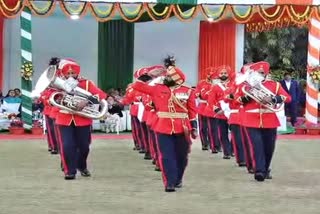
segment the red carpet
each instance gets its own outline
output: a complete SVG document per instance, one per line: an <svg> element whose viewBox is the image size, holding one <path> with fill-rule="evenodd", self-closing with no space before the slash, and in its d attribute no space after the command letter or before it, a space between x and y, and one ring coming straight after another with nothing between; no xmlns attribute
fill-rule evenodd
<svg viewBox="0 0 320 214"><path fill-rule="evenodd" d="M28 134L22 135L2 134L0 134L0 140L24 140L41 139L45 139L46 136L44 135L34 135ZM93 134L93 139L115 140L120 139L130 139L132 138L130 133L126 133L128 134L122 134L118 135L114 134ZM320 135L296 135L292 134L290 135L278 135L278 139L291 140L308 140L319 139L320 141Z"/></svg>

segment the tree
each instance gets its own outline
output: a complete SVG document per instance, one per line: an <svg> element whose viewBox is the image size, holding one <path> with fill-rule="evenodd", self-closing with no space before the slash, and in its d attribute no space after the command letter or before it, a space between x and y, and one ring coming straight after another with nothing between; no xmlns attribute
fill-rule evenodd
<svg viewBox="0 0 320 214"><path fill-rule="evenodd" d="M250 33L246 33L245 48L245 56L244 63L254 62L263 60L269 62L271 67L271 73L275 79L281 79L285 71L293 72L292 74L298 79L305 78L306 76L307 57L308 37L308 29L304 27L305 28L299 28L291 27L289 28L277 29L270 31L263 32L259 33L255 32Z"/></svg>

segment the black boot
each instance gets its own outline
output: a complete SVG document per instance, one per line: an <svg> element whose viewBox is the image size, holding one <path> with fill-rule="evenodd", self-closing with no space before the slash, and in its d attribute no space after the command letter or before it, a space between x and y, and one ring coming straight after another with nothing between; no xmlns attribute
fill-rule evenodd
<svg viewBox="0 0 320 214"><path fill-rule="evenodd" d="M215 149L210 152L213 154L217 154L219 152Z"/></svg>
<svg viewBox="0 0 320 214"><path fill-rule="evenodd" d="M254 176L255 180L257 180L259 182L263 182L265 179L265 174L261 172L257 172L257 174L256 172Z"/></svg>
<svg viewBox="0 0 320 214"><path fill-rule="evenodd" d="M207 145L203 145L202 148L203 152L204 151L208 150L208 146Z"/></svg>
<svg viewBox="0 0 320 214"><path fill-rule="evenodd" d="M241 167L246 167L246 162L242 162L238 163L238 166Z"/></svg>
<svg viewBox="0 0 320 214"><path fill-rule="evenodd" d="M73 174L66 174L64 178L66 179L64 180L73 180L77 177Z"/></svg>
<svg viewBox="0 0 320 214"><path fill-rule="evenodd" d="M171 186L167 186L165 189L165 192L175 192L175 187Z"/></svg>
<svg viewBox="0 0 320 214"><path fill-rule="evenodd" d="M159 166L155 166L155 169L153 170L158 171L160 172L161 170Z"/></svg>
<svg viewBox="0 0 320 214"><path fill-rule="evenodd" d="M152 158L149 152L146 152L144 158L146 160L151 160Z"/></svg>
<svg viewBox="0 0 320 214"><path fill-rule="evenodd" d="M51 149L51 154L59 154L58 151L59 150L54 149L52 151Z"/></svg>
<svg viewBox="0 0 320 214"><path fill-rule="evenodd" d="M91 174L88 169L83 169L85 170L79 170L81 175L84 177L90 177L91 175Z"/></svg>
<svg viewBox="0 0 320 214"><path fill-rule="evenodd" d="M182 181L181 181L177 182L177 184L175 186L175 188L182 188L183 184L182 186Z"/></svg>

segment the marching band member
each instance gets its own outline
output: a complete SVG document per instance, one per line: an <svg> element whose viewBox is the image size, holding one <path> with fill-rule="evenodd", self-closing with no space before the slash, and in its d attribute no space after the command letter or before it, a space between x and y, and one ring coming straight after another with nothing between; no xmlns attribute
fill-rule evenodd
<svg viewBox="0 0 320 214"><path fill-rule="evenodd" d="M151 154L151 146L149 143L149 131L146 122L149 115L150 110L151 110L148 106L148 105L150 101L150 97L146 94L142 94L142 96L141 101L144 107L144 111L143 112L141 124L142 136L142 140L144 145L145 151L144 159L146 160L150 160L152 159ZM140 77L142 78L138 78L139 80L143 79L143 76ZM143 81L147 83L149 81Z"/></svg>
<svg viewBox="0 0 320 214"><path fill-rule="evenodd" d="M146 124L148 135L148 140L150 155L153 164L157 163L156 162L154 143L154 137L152 132L152 128L151 126L153 118L154 111L154 107L150 96L148 94L144 104L145 106L145 112L144 119Z"/></svg>
<svg viewBox="0 0 320 214"><path fill-rule="evenodd" d="M137 96L136 97L137 91L133 89L131 84L130 83L127 87L126 92L121 102L122 105L130 105L131 126L132 131L132 135L134 143L134 150L140 150L139 129L138 131L139 127L137 124L139 122L137 118L138 112L138 101L136 100Z"/></svg>
<svg viewBox="0 0 320 214"><path fill-rule="evenodd" d="M92 119L77 115L67 111L60 110L56 117L56 124L58 125L59 133L60 149L65 177L66 180L75 179L77 167L83 177L87 177L91 175L87 167L87 158L89 154L89 147L91 140L91 131ZM60 60L59 68L61 71L61 75L65 78L67 83L70 82L74 83L77 82L77 86L93 94L89 99L96 103L101 99L104 99L108 96L91 81L79 77L80 71L80 66L76 62L68 60ZM77 110L80 111L89 103L85 100L76 104Z"/></svg>
<svg viewBox="0 0 320 214"><path fill-rule="evenodd" d="M233 98L235 98L235 94L239 92L239 86L236 85L234 77L229 79L233 79L230 87L229 90L226 90L225 101L230 104L229 105L230 111L230 115L228 119L228 123L230 127L231 133L231 141L236 160L237 163L239 167L243 167L246 166L246 161L244 153L243 138L241 131L241 128L240 123L241 125L240 116L242 108L242 107L239 102L238 102Z"/></svg>
<svg viewBox="0 0 320 214"><path fill-rule="evenodd" d="M215 113L213 117L215 121L213 125L216 125L213 130L214 130L213 136L214 138L214 142L220 142L223 149L224 156L222 157L225 159L230 159L232 154L232 150L230 142L228 136L228 127L227 118L225 115L221 105L221 101L224 101L224 96L225 92L230 86L230 82L229 77L231 72L231 68L227 66L221 66L217 68L217 72L220 82L212 86L212 87L209 93L208 104L209 109Z"/></svg>
<svg viewBox="0 0 320 214"><path fill-rule="evenodd" d="M280 124L276 114L274 111L266 107L267 103L280 104L286 102L290 102L291 98L281 86L280 83L271 80L267 80L266 77L269 73L270 69L269 63L262 61L250 65L250 69L260 74L265 79L260 83L268 90L270 91L275 95L265 96L260 103L251 98L240 90L239 94L236 96L238 101L244 106L243 112L241 115L242 124L245 128L245 133L251 147L252 151L253 166L255 171L254 176L255 180L259 181L263 181L266 179L271 179L270 166L274 151L277 133L277 128ZM241 87L247 87L246 85Z"/></svg>
<svg viewBox="0 0 320 214"><path fill-rule="evenodd" d="M148 100L149 102L144 106L146 106L146 110L148 110L148 115L146 123L149 131L149 140L150 150L152 153L153 162L151 163L155 164L155 171L161 171L159 163L159 155L156 137L157 135L154 130L154 125L157 120L156 108L151 96L147 95L149 99ZM149 72L145 74L154 78L153 79L153 80L148 84L153 86L153 85L161 83L161 79L163 78L163 71L167 72L166 71L166 70L163 66L159 65L155 65L157 66L152 66L148 68ZM151 75L154 74L156 75Z"/></svg>
<svg viewBox="0 0 320 214"><path fill-rule="evenodd" d="M210 144L209 136L208 121L209 120L205 111L205 109L207 105L207 100L204 99L200 94L204 94L210 90L212 84L211 81L210 75L212 74L210 72L205 80L201 80L197 85L195 91L195 95L198 99L199 103L197 107L198 111L199 133L202 146L202 150L208 150L208 148Z"/></svg>
<svg viewBox="0 0 320 214"><path fill-rule="evenodd" d="M212 89L214 85L221 81L219 79L218 81L218 76L215 70L209 74L209 77L211 81L211 85L209 85L201 90L200 93L200 97L204 100L206 101L206 105L203 111L203 115L207 117L208 135L208 137L210 144L211 153L216 154L216 153L221 152L221 146L220 141L216 141L214 135L216 127L216 121L214 117L215 113L212 109L213 103L211 102L215 101L211 99L209 104L209 97Z"/></svg>
<svg viewBox="0 0 320 214"><path fill-rule="evenodd" d="M243 107L244 106L240 104L239 112L238 116L239 120L239 124L242 141L243 149L245 157L246 166L248 173L253 174L254 172L253 163L253 159L251 153L252 153L250 148L249 141L246 135L245 131L245 127L243 127L241 118L243 117L242 115L244 111ZM240 76L244 74L250 69L250 65L252 65L252 63L248 63L241 68ZM244 84L245 83L239 83L237 86L237 91L236 89L235 96L239 94L241 89ZM235 97L234 100L238 101Z"/></svg>
<svg viewBox="0 0 320 214"><path fill-rule="evenodd" d="M150 143L151 146L152 144L153 158L153 162L155 165L155 171L162 171L160 170L159 159L159 155L157 143L157 135L155 131L154 130L154 125L158 118L157 117L155 105L153 101L151 101L150 105L152 108L150 111L148 119L149 129L149 133L150 139L149 137Z"/></svg>
<svg viewBox="0 0 320 214"><path fill-rule="evenodd" d="M159 160L164 184L166 192L174 192L176 188L182 187L182 183L183 175L187 165L188 159L188 154L190 151L191 141L190 136L195 139L197 136L197 132L196 109L194 91L189 87L182 85L185 80L185 76L182 71L174 66L175 62L173 57L169 57L164 61L167 68L167 74L163 81L163 84L156 84L153 86L148 85L140 81L135 82L132 87L137 90L150 95L155 105L158 118L154 125L154 130L157 134L157 143L159 154Z"/></svg>
<svg viewBox="0 0 320 214"><path fill-rule="evenodd" d="M55 125L54 120L51 114L51 112L55 107L50 104L49 100L50 96L53 92L57 91L57 89L50 87L46 88L41 94L40 99L44 106L44 110L43 113L45 116L46 127L47 133L47 139L49 148L48 151L50 151L52 155L53 154L58 154L58 143L55 130ZM58 66L60 59L54 57L50 59L49 66Z"/></svg>

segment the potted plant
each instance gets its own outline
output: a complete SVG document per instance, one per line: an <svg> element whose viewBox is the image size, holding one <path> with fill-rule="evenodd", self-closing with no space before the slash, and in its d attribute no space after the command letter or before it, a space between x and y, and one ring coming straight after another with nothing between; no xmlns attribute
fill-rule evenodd
<svg viewBox="0 0 320 214"><path fill-rule="evenodd" d="M306 123L307 133L307 134L312 135L319 135L320 133L320 125L319 123L315 124L308 123L307 125Z"/></svg>
<svg viewBox="0 0 320 214"><path fill-rule="evenodd" d="M297 135L302 135L306 134L307 129L305 124L305 120L301 119L298 119L294 127L296 136Z"/></svg>
<svg viewBox="0 0 320 214"><path fill-rule="evenodd" d="M19 118L14 115L10 115L7 117L11 120L9 130L10 134L24 134L23 122L22 122L20 118Z"/></svg>
<svg viewBox="0 0 320 214"><path fill-rule="evenodd" d="M31 133L35 135L42 135L44 131L43 132L43 128L41 120L36 120L33 122L33 126L31 130Z"/></svg>

